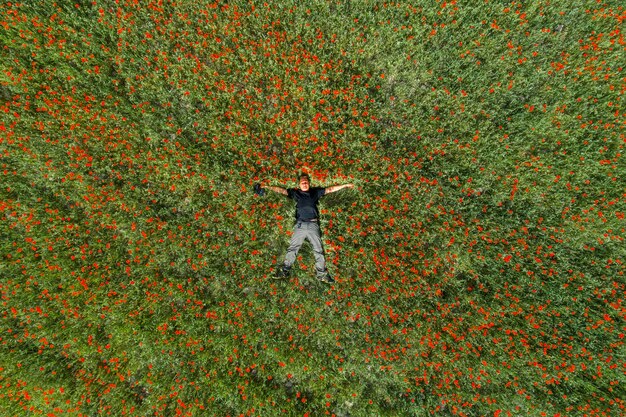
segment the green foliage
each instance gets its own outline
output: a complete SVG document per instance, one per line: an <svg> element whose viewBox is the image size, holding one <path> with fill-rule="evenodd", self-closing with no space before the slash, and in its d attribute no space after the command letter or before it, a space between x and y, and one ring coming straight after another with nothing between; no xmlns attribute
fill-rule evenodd
<svg viewBox="0 0 626 417"><path fill-rule="evenodd" d="M624 144L622 7L615 2L414 2L328 1L322 2L44 1L0 5L0 298L0 410L3 415L308 415L620 415L624 413L624 292ZM355 186L322 199L322 226L330 272L338 281L330 287L315 281L312 253L304 247L291 280L276 281L271 278L287 247L294 207L279 195L256 196L251 192L254 182L293 187L299 171L308 171L317 186L354 182Z"/></svg>

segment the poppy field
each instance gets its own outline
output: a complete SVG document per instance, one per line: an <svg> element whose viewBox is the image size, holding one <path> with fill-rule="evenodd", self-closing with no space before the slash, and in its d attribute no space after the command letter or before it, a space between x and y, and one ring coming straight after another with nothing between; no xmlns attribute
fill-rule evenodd
<svg viewBox="0 0 626 417"><path fill-rule="evenodd" d="M624 8L618 0L534 1L337 1L40 0L3 2L0 6L0 410L2 416L617 416L626 414L626 244L625 73ZM282 262L293 226L294 203L277 193L254 194L253 184L296 187L298 172L309 172L313 186L356 185L321 199L321 224L332 286L316 280L311 246L304 245L290 279L272 279Z"/></svg>

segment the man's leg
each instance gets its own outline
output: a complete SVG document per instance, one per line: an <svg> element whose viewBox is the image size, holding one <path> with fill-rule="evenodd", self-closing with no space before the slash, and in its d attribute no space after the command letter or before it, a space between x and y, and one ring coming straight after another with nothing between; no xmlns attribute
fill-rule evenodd
<svg viewBox="0 0 626 417"><path fill-rule="evenodd" d="M310 229L308 230L307 237L310 242L312 246L315 259L315 265L317 277L318 279L329 282L333 282L329 275L326 266L326 264L320 228L318 223L310 223L306 226Z"/></svg>
<svg viewBox="0 0 626 417"><path fill-rule="evenodd" d="M295 227L292 235L290 245L285 256L284 262L283 269L288 272L296 260L297 254L301 247L307 235L304 224L298 223Z"/></svg>

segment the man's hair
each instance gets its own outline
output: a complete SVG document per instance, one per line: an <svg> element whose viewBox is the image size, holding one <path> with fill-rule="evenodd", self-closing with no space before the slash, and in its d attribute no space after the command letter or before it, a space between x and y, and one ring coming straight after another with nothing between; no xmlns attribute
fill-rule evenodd
<svg viewBox="0 0 626 417"><path fill-rule="evenodd" d="M299 181L303 179L304 178L306 178L310 183L310 178L308 174L303 172L303 173L300 174L298 178Z"/></svg>

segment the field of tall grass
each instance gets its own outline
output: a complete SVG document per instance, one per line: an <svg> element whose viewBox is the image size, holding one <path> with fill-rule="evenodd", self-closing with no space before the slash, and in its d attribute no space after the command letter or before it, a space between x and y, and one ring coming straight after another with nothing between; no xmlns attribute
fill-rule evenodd
<svg viewBox="0 0 626 417"><path fill-rule="evenodd" d="M495 416L617 416L626 414L625 202L624 7L617 0L532 1L301 1L43 0L0 3L0 413L4 416ZM309 172L315 187L353 182L356 187L321 199L323 238L333 285L316 281L311 247L303 247L290 280L275 280L272 273L282 262L293 224L294 203L278 194L254 195L254 183L296 188L299 172Z"/></svg>

